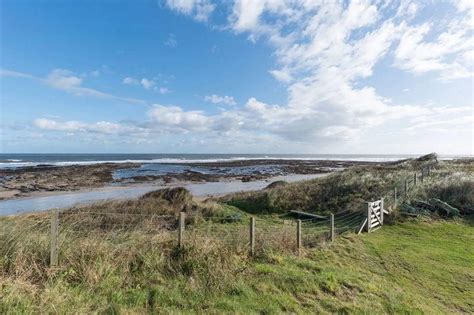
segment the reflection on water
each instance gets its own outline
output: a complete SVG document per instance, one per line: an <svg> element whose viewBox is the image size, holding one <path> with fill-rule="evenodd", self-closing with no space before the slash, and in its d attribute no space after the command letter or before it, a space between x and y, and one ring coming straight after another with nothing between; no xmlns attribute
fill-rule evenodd
<svg viewBox="0 0 474 315"><path fill-rule="evenodd" d="M139 176L155 176L164 175L172 173L179 174L179 173L192 172L210 175L233 175L237 176L257 174L261 174L278 175L282 173L281 167L276 165L260 165L238 166L227 167L223 166L209 167L205 167L188 165L160 164L154 163L156 164L144 164L138 167L134 168L119 169L113 172L113 179L120 180L128 179Z"/></svg>
<svg viewBox="0 0 474 315"><path fill-rule="evenodd" d="M27 198L14 200L0 201L0 215L7 215L16 214L24 212L40 211L55 208L65 208L80 204L84 204L111 199L128 199L138 197L148 192L170 186L164 186L142 185L144 186L126 187L117 187L106 190L100 190L52 195L48 196ZM224 182L216 182L189 184L181 185L189 189L194 196L200 196L217 195L241 191L259 190L267 186L270 182L278 180L283 180L291 182L325 176L327 174L310 174L308 175L297 175L277 176L266 180L247 182L234 181Z"/></svg>

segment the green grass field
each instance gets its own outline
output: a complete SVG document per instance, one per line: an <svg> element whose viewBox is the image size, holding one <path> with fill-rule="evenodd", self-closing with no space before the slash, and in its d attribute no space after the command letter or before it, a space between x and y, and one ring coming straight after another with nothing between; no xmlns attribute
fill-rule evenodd
<svg viewBox="0 0 474 315"><path fill-rule="evenodd" d="M190 242L186 251L175 266L166 256L174 254L147 245L129 252L135 256L124 265L112 263L115 253L99 255L85 253L77 259L89 259L86 270L78 271L77 266L62 270L41 284L35 284L20 278L2 278L0 313L58 312L63 314L75 309L78 313L93 312L105 313L180 312L194 312L217 313L226 312L249 313L313 312L332 313L470 313L474 312L474 218L464 220L440 221L413 220L384 227L374 233L360 235L348 234L338 238L335 243L321 248L308 250L302 257L280 252L269 253L251 260L244 254L225 252L225 248L210 243ZM120 257L127 251L126 244L114 251Z"/></svg>
<svg viewBox="0 0 474 315"><path fill-rule="evenodd" d="M429 222L412 221L385 227L371 234L357 236L352 234L338 239L336 243L322 249L310 250L304 258L288 255L276 255L264 260L252 262L245 273L238 277L225 291L208 295L192 291L183 293L175 291L177 286L171 285L177 296L171 304L168 300L157 301L164 311L200 310L204 311L250 313L312 312L371 313L470 313L474 312L474 232L471 221Z"/></svg>

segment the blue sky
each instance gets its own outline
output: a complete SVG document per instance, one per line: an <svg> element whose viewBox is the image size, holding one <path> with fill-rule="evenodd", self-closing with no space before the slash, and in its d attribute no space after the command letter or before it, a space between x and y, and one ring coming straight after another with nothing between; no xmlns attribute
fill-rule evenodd
<svg viewBox="0 0 474 315"><path fill-rule="evenodd" d="M157 1L5 1L0 2L1 16L1 109L0 152L98 152L211 153L419 153L435 151L446 154L473 154L473 7L471 1L449 2L332 2L267 0L257 1L165 0Z"/></svg>

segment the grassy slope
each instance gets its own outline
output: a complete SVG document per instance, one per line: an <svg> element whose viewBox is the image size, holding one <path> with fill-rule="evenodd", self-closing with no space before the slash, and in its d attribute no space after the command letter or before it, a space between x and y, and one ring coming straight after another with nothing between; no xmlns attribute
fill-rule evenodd
<svg viewBox="0 0 474 315"><path fill-rule="evenodd" d="M326 312L413 312L417 311L433 313L474 312L474 270L472 266L474 259L474 234L471 223L451 222L420 223L413 222L388 226L372 234L359 236L351 235L338 240L336 244L327 248L313 251L304 258L289 256L275 257L273 262L257 262L252 271L251 276L239 285L235 295L227 295L223 298L216 297L209 302L211 308L228 311L299 312L317 311Z"/></svg>
<svg viewBox="0 0 474 315"><path fill-rule="evenodd" d="M167 312L175 311L186 312L217 312L230 311L242 313L262 312L266 313L319 311L324 312L420 312L435 313L474 312L474 269L471 264L474 259L474 217L466 221L442 221L430 222L410 221L386 227L370 234L360 235L349 235L338 238L336 243L328 247L308 251L303 258L287 254L271 254L251 262L241 256L224 255L241 267L231 275L222 271L221 265L212 264L217 277L211 278L202 274L189 275L184 269L172 276L153 267L154 259L159 260L159 255L150 246L143 254L143 273L136 267L135 279L124 279L117 270L102 270L108 265L99 260L89 262L91 277L100 273L99 280L94 286L85 283L70 281L71 275L63 274L58 277L49 279L41 290L31 288L20 280L3 282L0 312L17 311L65 312L74 308L80 312L99 311L110 312L115 311L142 312L148 310ZM198 251L204 251L200 260L211 259L216 254L211 247L198 247ZM193 269L198 262L190 260L179 266ZM191 248L190 255L200 255ZM108 254L104 259L114 259ZM209 284L202 286L203 280Z"/></svg>
<svg viewBox="0 0 474 315"><path fill-rule="evenodd" d="M159 193L134 201L108 203L90 207L89 211L173 215L184 209L190 216L186 250L176 251L175 219L163 222L162 228L157 228L154 220L132 215L127 222L131 227L116 230L113 225L122 221L123 215L97 216L82 215L74 209L63 215L61 220L63 243L60 254L60 267L53 272L48 268L49 246L49 220L47 215L34 215L9 219L0 218L0 313L67 312L73 309L79 313L124 311L137 314L150 310L160 312L227 312L250 313L313 312L398 313L407 312L448 313L459 312L474 313L474 228L474 216L465 219L424 221L420 219L388 225L371 234L341 236L330 246L309 250L301 257L294 256L294 226L274 227L275 217L257 215L257 231L268 228L266 248L261 249L257 258L250 260L245 253L248 234L246 213L242 223L221 224L219 219L209 219L235 213L236 208L223 204L193 202L181 191L165 200ZM323 179L294 184L261 192L238 194L224 201L247 211L280 212L295 208L324 213L332 209L353 209L364 204L364 199L379 196L405 173L406 169L379 169L352 169ZM465 164L442 163L430 178L411 192L409 198L440 197L454 205L472 205L474 162ZM194 213L198 217L194 223L190 215ZM9 240L13 233L18 234L14 241ZM261 232L256 240L263 241Z"/></svg>

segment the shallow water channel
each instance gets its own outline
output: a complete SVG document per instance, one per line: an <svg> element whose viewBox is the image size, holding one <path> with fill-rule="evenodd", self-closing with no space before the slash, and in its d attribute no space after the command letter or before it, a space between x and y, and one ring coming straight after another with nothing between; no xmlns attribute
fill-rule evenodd
<svg viewBox="0 0 474 315"><path fill-rule="evenodd" d="M150 185L146 185L117 187L106 187L90 191L73 192L31 197L12 200L0 201L0 216L16 214L27 212L42 211L54 208L67 208L76 205L89 204L95 202L107 200L119 200L136 198L150 191L173 186ZM257 190L265 188L269 183L279 180L284 180L288 182L292 182L311 179L325 176L328 174L305 174L303 175L291 175L277 176L263 180L247 182L234 181L196 183L187 183L180 185L186 188L196 197L203 197L213 195L220 195L235 192Z"/></svg>

